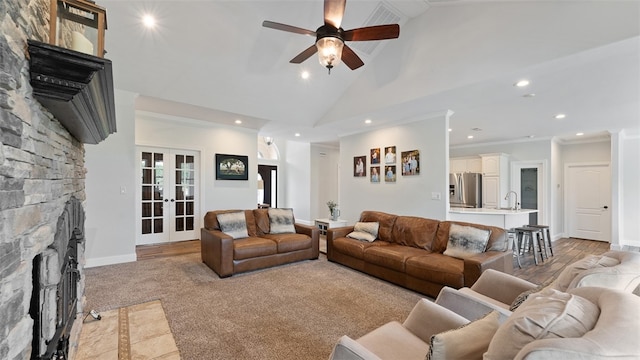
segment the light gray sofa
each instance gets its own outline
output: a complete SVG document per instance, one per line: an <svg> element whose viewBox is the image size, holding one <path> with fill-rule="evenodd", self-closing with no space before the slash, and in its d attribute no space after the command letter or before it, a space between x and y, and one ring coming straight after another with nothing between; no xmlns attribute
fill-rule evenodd
<svg viewBox="0 0 640 360"><path fill-rule="evenodd" d="M419 301L403 323L392 321L355 340L347 336L342 336L334 347L331 360L410 359L422 360L430 352L428 359L482 358L486 360L503 359L559 359L563 360L580 359L640 359L640 343L637 338L640 333L640 297L617 290L593 287L583 287L570 290L566 293L550 289L531 295L516 311L500 321L494 312L473 322L439 304L423 299Z"/></svg>

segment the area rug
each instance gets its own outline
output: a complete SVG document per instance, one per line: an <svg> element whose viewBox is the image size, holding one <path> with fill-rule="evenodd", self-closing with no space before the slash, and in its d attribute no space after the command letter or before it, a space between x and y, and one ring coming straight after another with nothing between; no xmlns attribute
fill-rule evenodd
<svg viewBox="0 0 640 360"><path fill-rule="evenodd" d="M323 254L318 260L304 261L236 275L221 279L201 261L199 253L86 269L87 308L103 310L136 304L155 299L160 299L181 357L187 359L327 359L336 341L343 335L357 338L390 321L403 321L422 295L327 261Z"/></svg>
<svg viewBox="0 0 640 360"><path fill-rule="evenodd" d="M101 312L101 317L98 321L89 316L85 317L80 337L78 348L75 359L79 360L90 359L116 359L121 360L144 359L152 359L179 360L180 356L172 333L169 327L161 302L158 300Z"/></svg>

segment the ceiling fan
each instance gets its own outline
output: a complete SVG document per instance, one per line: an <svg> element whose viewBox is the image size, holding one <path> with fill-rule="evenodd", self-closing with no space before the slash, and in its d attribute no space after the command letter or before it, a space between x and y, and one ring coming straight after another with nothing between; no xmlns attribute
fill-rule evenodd
<svg viewBox="0 0 640 360"><path fill-rule="evenodd" d="M381 25L345 30L340 27L345 10L346 0L324 0L324 24L315 31L265 20L262 25L265 27L305 35L316 36L315 44L306 49L290 60L290 63L300 64L318 51L320 64L325 66L329 71L342 60L350 69L354 70L362 66L363 62L353 50L343 43L347 41L366 41L398 38L400 29L398 24Z"/></svg>

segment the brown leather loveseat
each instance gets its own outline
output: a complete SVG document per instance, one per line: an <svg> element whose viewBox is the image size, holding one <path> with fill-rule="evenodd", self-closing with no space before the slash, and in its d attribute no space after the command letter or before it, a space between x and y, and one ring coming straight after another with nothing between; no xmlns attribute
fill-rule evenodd
<svg viewBox="0 0 640 360"><path fill-rule="evenodd" d="M513 273L513 254L508 248L506 232L502 228L477 224L449 221L443 221L411 216L401 216L374 211L363 211L359 222L379 222L379 229L375 241L370 242L346 237L354 230L354 226L329 229L327 233L327 259L339 263L377 277L435 298L445 285L454 288L471 287L485 269L493 269L507 273ZM449 231L452 224L466 228L491 230L485 249L481 252L461 259L443 254L449 242Z"/></svg>
<svg viewBox="0 0 640 360"><path fill-rule="evenodd" d="M269 214L270 209L252 209L254 210L220 210L207 212L204 218L204 226L201 230L201 253L203 262L212 269L221 277L227 277L237 273L279 265L309 259L317 259L319 255L319 231L317 227L293 223L296 232L271 234ZM234 238L221 230L218 220L218 214L244 212L248 237Z"/></svg>

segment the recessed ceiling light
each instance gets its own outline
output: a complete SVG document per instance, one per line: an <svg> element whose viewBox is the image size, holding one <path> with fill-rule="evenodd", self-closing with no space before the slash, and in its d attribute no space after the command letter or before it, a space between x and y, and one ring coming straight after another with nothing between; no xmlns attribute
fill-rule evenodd
<svg viewBox="0 0 640 360"><path fill-rule="evenodd" d="M467 139L472 139L475 137L473 135L469 135L468 134Z"/></svg>
<svg viewBox="0 0 640 360"><path fill-rule="evenodd" d="M365 122L365 124L371 124L372 122L372 120L370 119L366 119Z"/></svg>
<svg viewBox="0 0 640 360"><path fill-rule="evenodd" d="M521 96L527 98L532 98L536 96L536 94L534 93L528 93Z"/></svg>
<svg viewBox="0 0 640 360"><path fill-rule="evenodd" d="M295 133L294 137L295 135L295 137L299 137L302 135L299 133Z"/></svg>
<svg viewBox="0 0 640 360"><path fill-rule="evenodd" d="M301 76L302 79L308 79L310 77L310 73L307 71L302 71L300 76Z"/></svg>
<svg viewBox="0 0 640 360"><path fill-rule="evenodd" d="M238 119L236 119L235 122L235 124L242 124L242 121Z"/></svg>
<svg viewBox="0 0 640 360"><path fill-rule="evenodd" d="M585 134L581 132L578 133L576 133L576 136L582 136Z"/></svg>
<svg viewBox="0 0 640 360"><path fill-rule="evenodd" d="M566 118L566 115L562 113L560 113L556 115L553 117L556 119L562 119Z"/></svg>
<svg viewBox="0 0 640 360"><path fill-rule="evenodd" d="M516 84L515 82L514 86L519 87L525 87L529 85L530 84L529 80L523 79L521 80L519 80Z"/></svg>
<svg viewBox="0 0 640 360"><path fill-rule="evenodd" d="M149 14L145 14L142 19L142 21L145 27L150 28L154 28L156 24L155 18L151 15Z"/></svg>

